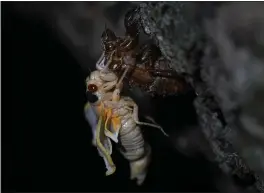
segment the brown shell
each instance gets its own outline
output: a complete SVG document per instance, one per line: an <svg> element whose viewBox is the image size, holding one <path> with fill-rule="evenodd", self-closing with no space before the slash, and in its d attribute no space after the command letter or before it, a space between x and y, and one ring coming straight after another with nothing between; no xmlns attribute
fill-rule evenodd
<svg viewBox="0 0 264 193"><path fill-rule="evenodd" d="M169 68L168 61L161 59L161 52L159 48L154 44L150 43L146 43L138 48L139 34L139 28L138 19L135 15L136 10L132 10L126 14L124 22L125 22L126 33L126 37L116 37L114 33L110 30L106 28L102 36L102 42L105 49L105 53L108 54L112 53L111 51L115 51L113 55L111 64L109 65L109 69L113 71L116 75L120 77L126 67L129 66L130 68L125 78L129 81L129 85L132 87L136 86L153 95L176 95L180 93L185 91L188 86L184 79L171 69Z"/></svg>
<svg viewBox="0 0 264 193"><path fill-rule="evenodd" d="M187 84L183 78L178 76L171 77L159 76L154 76L151 72L146 70L142 68L135 68L133 72L128 78L130 80L129 83L130 87L138 86L139 87L147 92L152 95L177 95L180 93L184 92L187 87Z"/></svg>
<svg viewBox="0 0 264 193"><path fill-rule="evenodd" d="M141 54L144 60L143 64L138 63L135 57L135 51L133 50L129 52L123 52L117 51L112 58L112 63L108 66L119 78L124 70L129 64L130 68L126 76L130 87L139 87L146 92L152 95L164 95L162 96L171 95L177 95L185 91L188 87L185 79L169 68L167 61L160 59L154 63L154 65L146 67L145 64L152 59L151 57L146 54ZM124 60L126 57L130 57L131 61L132 62L128 63Z"/></svg>

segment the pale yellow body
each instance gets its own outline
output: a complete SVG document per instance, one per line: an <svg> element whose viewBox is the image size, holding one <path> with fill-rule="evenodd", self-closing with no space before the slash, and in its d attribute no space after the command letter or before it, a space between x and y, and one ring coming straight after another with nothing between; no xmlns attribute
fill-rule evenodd
<svg viewBox="0 0 264 193"><path fill-rule="evenodd" d="M93 71L87 81L87 85L92 84L96 84L99 89L95 93L99 99L96 103L90 105L94 108L99 119L100 124L97 129L97 135L95 135L93 140L99 151L99 154L103 157L108 170L106 174L109 175L115 172L115 166L111 158L112 147L109 147L109 139L112 139L113 141L122 144L123 150L119 150L128 161L129 159L130 165L131 179L136 179L138 186L144 182L146 176L151 154L151 147L145 142L139 125L146 125L159 128L161 129L161 127L153 124L139 122L138 117L138 106L131 98L120 96L120 83L117 88L117 77L110 73L109 77L101 77L103 76L107 76L107 73L103 74L99 71ZM102 129L105 136L99 136ZM105 123L101 123L102 119ZM106 79L112 81L105 81ZM104 138L104 141L100 140Z"/></svg>

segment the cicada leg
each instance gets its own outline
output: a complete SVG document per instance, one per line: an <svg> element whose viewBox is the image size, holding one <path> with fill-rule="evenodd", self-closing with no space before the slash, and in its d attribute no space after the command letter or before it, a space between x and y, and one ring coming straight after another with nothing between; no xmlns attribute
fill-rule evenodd
<svg viewBox="0 0 264 193"><path fill-rule="evenodd" d="M144 125L157 128L166 136L168 137L168 134L164 131L162 127L156 124L147 123L143 122L140 122L138 116L138 108L137 104L134 103L133 106L133 116L134 120L136 123L136 124L140 125Z"/></svg>

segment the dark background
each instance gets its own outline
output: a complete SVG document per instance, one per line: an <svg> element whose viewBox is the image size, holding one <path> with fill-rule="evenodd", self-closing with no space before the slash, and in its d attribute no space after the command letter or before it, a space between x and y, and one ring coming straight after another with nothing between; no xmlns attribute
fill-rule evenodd
<svg viewBox="0 0 264 193"><path fill-rule="evenodd" d="M6 3L2 3L2 56L3 98L2 153L2 190L21 191L214 191L212 170L210 173L209 164L202 158L188 158L178 152L160 132L149 129L143 130L153 149L153 160L145 184L141 187L137 187L134 182L129 180L129 171L128 162L116 151L113 156L117 167L116 174L105 178L105 168L103 160L99 157L95 148L91 146L91 136L90 129L83 116L83 109L85 102L85 88L84 81L88 72L83 70L68 50L43 22L33 17L17 13ZM174 98L163 100L157 99L158 119L161 124L171 126L170 116L178 117L177 125L183 125L187 122L191 122L195 120L192 109L185 105L190 103L189 97L178 97L177 103Z"/></svg>

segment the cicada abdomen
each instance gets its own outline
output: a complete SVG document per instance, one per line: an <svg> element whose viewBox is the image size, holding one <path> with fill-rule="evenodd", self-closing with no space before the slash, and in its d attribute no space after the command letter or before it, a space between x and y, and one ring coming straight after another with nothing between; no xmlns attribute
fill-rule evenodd
<svg viewBox="0 0 264 193"><path fill-rule="evenodd" d="M130 178L131 180L136 179L138 185L141 185L144 181L146 177L148 171L148 167L151 159L151 148L149 144L144 140L141 129L140 127L135 125L131 126L132 123L133 124L131 120L127 120L127 124L124 124L119 134L121 148L120 149L121 154L129 161L130 165ZM130 121L131 123L130 125L129 123Z"/></svg>

